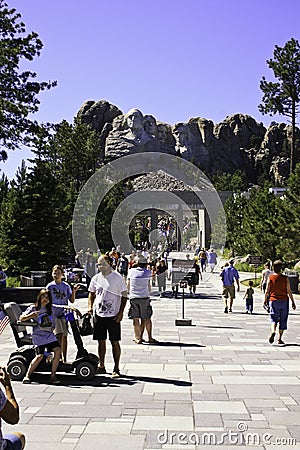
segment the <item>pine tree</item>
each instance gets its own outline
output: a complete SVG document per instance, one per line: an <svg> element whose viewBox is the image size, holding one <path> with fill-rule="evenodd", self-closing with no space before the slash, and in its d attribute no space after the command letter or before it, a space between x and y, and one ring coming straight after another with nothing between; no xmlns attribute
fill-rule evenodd
<svg viewBox="0 0 300 450"><path fill-rule="evenodd" d="M21 15L14 9L9 9L6 1L0 0L0 151L0 161L7 159L7 152L2 147L12 150L20 147L20 145L30 143L38 131L40 127L36 121L29 118L30 115L38 111L39 103L38 94L42 91L49 89L56 85L56 82L38 82L35 80L37 73L28 70L21 72L19 68L21 63L25 60L31 61L37 56L39 56L43 45L36 32L32 32L26 35L25 25L20 19Z"/></svg>
<svg viewBox="0 0 300 450"><path fill-rule="evenodd" d="M268 67L273 70L274 76L278 81L276 82L267 82L264 76L260 83L260 87L263 93L262 103L258 107L261 113L273 115L278 113L289 118L292 125L292 131L290 153L290 173L292 173L294 166L294 158L298 159L298 155L295 155L296 139L295 135L296 125L296 121L298 114L298 108L300 100L300 46L297 40L291 38L283 47L275 46L274 55L274 59L267 60Z"/></svg>
<svg viewBox="0 0 300 450"><path fill-rule="evenodd" d="M277 246L278 247L278 251L283 257L286 262L299 260L300 236L300 164L297 164L294 171L290 176L287 183L287 189L281 201L279 232L281 236Z"/></svg>
<svg viewBox="0 0 300 450"><path fill-rule="evenodd" d="M250 190L250 196L244 212L243 223L244 234L243 235L243 247L248 250L246 253L262 255L266 259L273 260L282 256L278 251L277 245L281 238L281 233L279 229L280 217L281 200L269 191L269 185L265 184L264 188L254 189Z"/></svg>

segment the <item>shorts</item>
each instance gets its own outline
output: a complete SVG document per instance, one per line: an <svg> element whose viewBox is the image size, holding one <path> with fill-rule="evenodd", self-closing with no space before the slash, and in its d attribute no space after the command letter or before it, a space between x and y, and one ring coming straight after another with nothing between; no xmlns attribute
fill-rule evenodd
<svg viewBox="0 0 300 450"><path fill-rule="evenodd" d="M128 318L131 319L150 319L153 313L152 307L150 303L150 299L151 298L147 297L145 298L136 298L130 299L130 307L128 313Z"/></svg>
<svg viewBox="0 0 300 450"><path fill-rule="evenodd" d="M66 322L66 320L64 319L56 318L55 326L55 330L54 331L55 335L62 334L63 334L64 337L67 337L68 333Z"/></svg>
<svg viewBox="0 0 300 450"><path fill-rule="evenodd" d="M21 450L22 448L22 443L18 436L12 433L8 433L3 436L4 445L6 444L5 450Z"/></svg>
<svg viewBox="0 0 300 450"><path fill-rule="evenodd" d="M269 305L270 309L270 319L272 323L279 323L279 329L282 330L286 330L287 328L287 324L289 309L289 301L287 300L273 300L275 301L270 301Z"/></svg>
<svg viewBox="0 0 300 450"><path fill-rule="evenodd" d="M37 346L35 350L37 356L38 355L43 355L46 349L47 349L47 352L51 352L56 348L60 348L60 345L58 341L56 340L44 345Z"/></svg>
<svg viewBox="0 0 300 450"><path fill-rule="evenodd" d="M100 317L96 315L93 318L94 330L93 335L93 339L98 341L107 339L107 333L111 342L116 341L121 341L121 326L120 322L116 322L113 317Z"/></svg>
<svg viewBox="0 0 300 450"><path fill-rule="evenodd" d="M234 285L231 285L227 286L223 286L223 289L222 296L227 299L229 296L232 301L235 297L235 287Z"/></svg>

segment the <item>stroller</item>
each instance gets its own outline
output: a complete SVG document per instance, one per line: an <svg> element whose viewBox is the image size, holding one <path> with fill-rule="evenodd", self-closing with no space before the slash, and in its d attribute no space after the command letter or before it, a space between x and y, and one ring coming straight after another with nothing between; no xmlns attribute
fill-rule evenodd
<svg viewBox="0 0 300 450"><path fill-rule="evenodd" d="M4 310L10 319L10 323L18 349L11 353L7 365L7 369L12 380L22 380L26 373L30 363L35 356L35 346L32 345L31 334L27 331L29 327L37 326L32 321L26 322L19 322L18 320L22 312L18 304L12 302L4 304ZM77 352L75 360L71 363L60 362L58 367L57 372L63 372L70 373L75 371L76 376L79 380L88 381L92 379L96 372L99 360L98 356L89 352L84 348L83 343L79 329L78 322L71 311L65 314L67 320L70 325L76 346L77 346ZM44 357L38 366L35 372L51 372L51 358L45 353Z"/></svg>

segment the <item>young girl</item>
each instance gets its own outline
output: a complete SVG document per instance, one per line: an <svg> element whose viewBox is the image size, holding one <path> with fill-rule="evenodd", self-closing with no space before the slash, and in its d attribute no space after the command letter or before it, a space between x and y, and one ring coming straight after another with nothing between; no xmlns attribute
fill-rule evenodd
<svg viewBox="0 0 300 450"><path fill-rule="evenodd" d="M23 383L31 383L31 376L34 371L43 358L45 350L54 353L54 357L51 370L50 383L53 384L59 384L60 382L56 377L56 373L60 358L60 346L53 332L55 325L55 319L58 317L63 316L64 307L52 305L52 297L50 291L46 289L42 289L39 293L35 304L28 307L24 313L20 317L20 321L27 321L33 318L38 324L32 328L32 339L33 343L36 347L36 355L30 364L26 375L23 380Z"/></svg>
<svg viewBox="0 0 300 450"><path fill-rule="evenodd" d="M62 267L56 264L52 269L52 275L53 281L47 284L46 288L51 292L52 300L54 305L67 306L69 302L74 303L76 294L81 284L75 284L71 289L71 286L63 280L64 272ZM61 355L64 362L68 361L67 360L67 343L68 333L65 318L64 320L64 316L62 319L57 319L55 327L55 334L61 348Z"/></svg>
<svg viewBox="0 0 300 450"><path fill-rule="evenodd" d="M246 299L246 313L250 312L251 315L253 311L253 296L254 292L253 287L253 281L250 280L249 283L249 287L246 291L245 296L244 294L244 299Z"/></svg>

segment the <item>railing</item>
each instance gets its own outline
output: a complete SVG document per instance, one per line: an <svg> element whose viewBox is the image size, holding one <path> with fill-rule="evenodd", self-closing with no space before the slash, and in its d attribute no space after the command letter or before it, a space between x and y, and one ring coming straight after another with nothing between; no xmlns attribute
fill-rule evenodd
<svg viewBox="0 0 300 450"><path fill-rule="evenodd" d="M33 287L33 278L28 277L21 275L20 274L21 286L22 287Z"/></svg>

